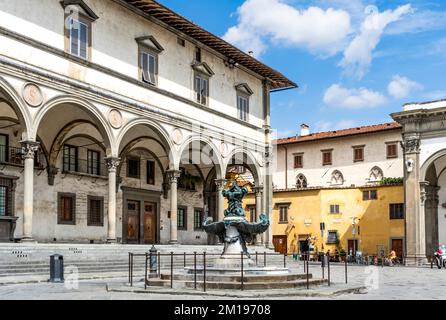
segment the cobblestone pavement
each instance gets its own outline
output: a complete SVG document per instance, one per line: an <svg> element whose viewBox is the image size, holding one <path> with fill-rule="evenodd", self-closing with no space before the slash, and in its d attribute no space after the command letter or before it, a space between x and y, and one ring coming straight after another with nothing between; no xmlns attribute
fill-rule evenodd
<svg viewBox="0 0 446 320"><path fill-rule="evenodd" d="M312 290L316 297L291 296L286 299L381 299L387 300L396 299L446 299L446 270L423 268L395 267L377 267L349 266L348 271L348 287L365 286L369 288L365 294L352 294L331 296L326 294L345 287L345 268L341 265L331 265L331 280L334 284L330 288L323 286ZM54 284L46 283L0 286L0 299L44 299L59 300L82 299L91 300L95 299L108 300L133 300L146 299L155 300L159 299L166 300L186 300L225 299L225 297L208 295L182 295L177 292L173 294L147 293L121 292L107 292L107 286L124 286L126 279L116 279L114 280L100 280L80 281L77 288L66 288L71 284ZM315 277L322 277L320 266L313 265L309 267ZM293 269L303 271L300 266L294 265ZM295 289L304 293L306 289ZM275 297L274 299L285 299L284 297ZM226 299L234 300L233 296ZM243 299L247 298L246 294ZM319 292L321 296L317 296Z"/></svg>

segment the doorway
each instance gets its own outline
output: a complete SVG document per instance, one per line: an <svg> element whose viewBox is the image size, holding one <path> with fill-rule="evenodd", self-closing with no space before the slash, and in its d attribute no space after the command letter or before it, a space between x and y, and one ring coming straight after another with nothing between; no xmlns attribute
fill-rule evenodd
<svg viewBox="0 0 446 320"><path fill-rule="evenodd" d="M273 244L276 252L278 252L282 254L287 254L287 236L285 235L281 236L273 236Z"/></svg>
<svg viewBox="0 0 446 320"><path fill-rule="evenodd" d="M396 255L400 260L401 261L403 261L404 252L403 249L403 239L391 239L391 250L395 251Z"/></svg>
<svg viewBox="0 0 446 320"><path fill-rule="evenodd" d="M348 252L349 256L351 251L353 257L355 257L357 252L359 248L358 247L358 240L348 240L348 249L347 254Z"/></svg>

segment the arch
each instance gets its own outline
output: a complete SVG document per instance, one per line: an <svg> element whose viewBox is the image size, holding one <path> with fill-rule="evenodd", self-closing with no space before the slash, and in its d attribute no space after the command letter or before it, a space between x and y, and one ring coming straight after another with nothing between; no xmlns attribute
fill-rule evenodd
<svg viewBox="0 0 446 320"><path fill-rule="evenodd" d="M240 154L241 155L248 160L248 163L243 164L246 165L253 175L254 180L256 185L262 185L262 178L260 166L257 160L252 153L248 150L241 148L234 148L236 149L232 150L228 156L228 160L225 164L225 173L231 164L232 163L230 163L236 155Z"/></svg>
<svg viewBox="0 0 446 320"><path fill-rule="evenodd" d="M173 144L164 128L157 123L149 119L140 118L133 120L126 124L120 131L116 140L117 154L119 154L119 150L121 150L121 145L126 134L130 132L133 128L139 125L147 126L153 130L161 139L161 144L166 152L169 158L169 167L174 167L176 157L174 153Z"/></svg>
<svg viewBox="0 0 446 320"><path fill-rule="evenodd" d="M345 181L344 178L343 174L338 170L334 170L331 176L331 184L334 185L343 185Z"/></svg>
<svg viewBox="0 0 446 320"><path fill-rule="evenodd" d="M384 174L382 169L380 167L376 166L375 166L370 170L369 175L369 181L371 182L380 181L384 178Z"/></svg>
<svg viewBox="0 0 446 320"><path fill-rule="evenodd" d="M422 165L420 169L420 177L421 181L426 181L426 179L429 167L434 164L435 161L440 158L444 156L446 156L446 149L443 149L438 151L429 157Z"/></svg>
<svg viewBox="0 0 446 320"><path fill-rule="evenodd" d="M194 144L194 142L200 143L200 159L202 150L201 147L203 143L206 147L210 148L209 157L212 161L216 169L216 173L217 179L221 179L224 177L224 173L223 168L224 168L223 161L222 157L220 155L220 151L210 139L201 135L192 135L185 140L181 146L178 153L179 157L178 158L178 163L174 164L179 168L182 156L186 149L190 144Z"/></svg>
<svg viewBox="0 0 446 320"><path fill-rule="evenodd" d="M304 174L299 174L296 179L296 187L299 189L307 188L308 186L307 179Z"/></svg>
<svg viewBox="0 0 446 320"><path fill-rule="evenodd" d="M15 112L18 118L21 123L25 128L24 132L25 132L26 136L24 137L27 141L32 139L32 135L30 135L30 128L32 128L32 119L26 104L15 90L4 78L0 76L0 91L5 95L13 101L13 102L2 99L2 101L8 104ZM33 139L35 141L35 135Z"/></svg>
<svg viewBox="0 0 446 320"><path fill-rule="evenodd" d="M144 147L138 147L134 149L127 149L127 151L125 153L121 152L120 157L122 161L117 170L117 176L120 176L122 168L122 166L125 161L125 157L126 157L128 153L136 151L144 151L150 154L154 159L160 168L161 171L163 176L164 176L166 172L166 167L165 169L160 159L155 153L148 149Z"/></svg>
<svg viewBox="0 0 446 320"><path fill-rule="evenodd" d="M51 146L49 156L50 165L55 165L60 152L64 143L68 139L65 139L69 132L77 126L83 124L90 124L100 132L96 125L90 121L86 120L76 120L69 123L62 128L57 134ZM83 136L95 142L106 152L106 147L103 143L98 141L94 138L86 135ZM75 137L81 135L76 135L68 137L71 139Z"/></svg>
<svg viewBox="0 0 446 320"><path fill-rule="evenodd" d="M108 123L99 110L92 104L85 100L75 96L59 96L49 101L40 109L35 118L31 132L31 136L32 138L36 136L39 129L42 121L47 114L54 108L63 104L70 104L75 105L79 107L89 115L89 116L98 121L95 127L101 134L104 139L104 143L107 149L108 156L117 156L117 147L114 141L112 130Z"/></svg>

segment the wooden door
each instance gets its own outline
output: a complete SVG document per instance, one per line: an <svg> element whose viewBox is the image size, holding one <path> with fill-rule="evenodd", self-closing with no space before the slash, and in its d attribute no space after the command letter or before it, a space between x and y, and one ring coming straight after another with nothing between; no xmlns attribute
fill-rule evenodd
<svg viewBox="0 0 446 320"><path fill-rule="evenodd" d="M140 203L141 202L137 201L128 200L127 203L127 221L126 242L129 243L139 243L139 237L140 215Z"/></svg>
<svg viewBox="0 0 446 320"><path fill-rule="evenodd" d="M404 256L403 247L403 239L392 239L391 244L391 250L393 250L395 251L397 256L400 260L401 262L403 259L403 254Z"/></svg>
<svg viewBox="0 0 446 320"><path fill-rule="evenodd" d="M276 252L278 252L282 254L286 254L287 252L287 236L285 235L281 236L273 236L273 244Z"/></svg>
<svg viewBox="0 0 446 320"><path fill-rule="evenodd" d="M143 237L145 245L146 244L151 244L156 243L157 218L156 209L156 203L144 202L144 233Z"/></svg>

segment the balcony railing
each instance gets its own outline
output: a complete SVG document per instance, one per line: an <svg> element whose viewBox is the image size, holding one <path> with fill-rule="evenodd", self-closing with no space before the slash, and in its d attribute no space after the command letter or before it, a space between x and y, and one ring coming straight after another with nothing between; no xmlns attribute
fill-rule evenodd
<svg viewBox="0 0 446 320"><path fill-rule="evenodd" d="M7 147L3 145L0 145L0 164L9 165L20 166L24 166L24 161L23 157L24 153L22 148L18 147ZM41 152L37 152L35 156L35 167L43 169L44 167L44 156Z"/></svg>
<svg viewBox="0 0 446 320"><path fill-rule="evenodd" d="M64 158L63 172L66 173L82 174L96 176L107 177L107 171L105 162L90 161L81 159L73 160L75 159L70 159L70 161L66 161Z"/></svg>

